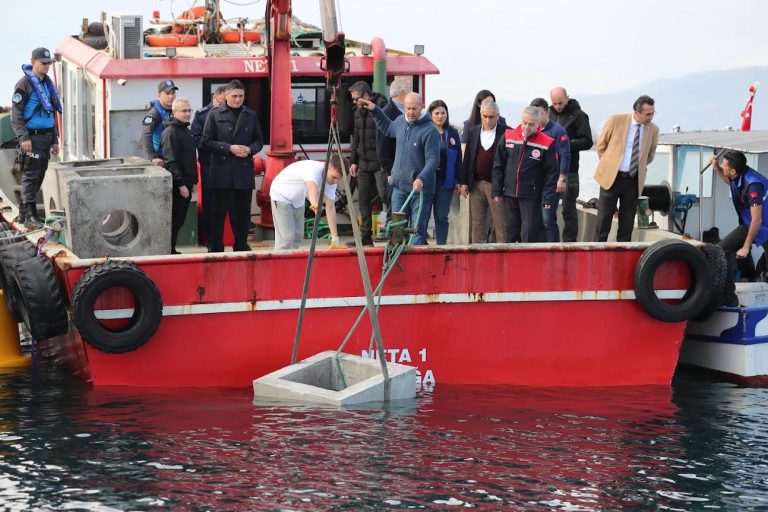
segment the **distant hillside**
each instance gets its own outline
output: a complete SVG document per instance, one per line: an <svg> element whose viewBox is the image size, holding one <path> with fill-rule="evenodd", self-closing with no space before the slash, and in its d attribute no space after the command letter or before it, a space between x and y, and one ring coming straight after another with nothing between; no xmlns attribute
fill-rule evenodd
<svg viewBox="0 0 768 512"><path fill-rule="evenodd" d="M739 129L741 125L740 113L746 103L749 86L758 80L765 89L759 88L754 101L752 129L768 130L768 67L754 67L730 70L696 73L677 78L658 80L639 87L608 94L574 96L589 115L593 131L596 135L610 114L622 112L629 112L635 99L642 94L648 94L656 100L657 115L654 121L663 132L670 132L673 125L679 125L683 131L719 129L729 126ZM499 98L501 113L512 122L527 103L509 101ZM459 112L469 112L470 104L458 108Z"/></svg>

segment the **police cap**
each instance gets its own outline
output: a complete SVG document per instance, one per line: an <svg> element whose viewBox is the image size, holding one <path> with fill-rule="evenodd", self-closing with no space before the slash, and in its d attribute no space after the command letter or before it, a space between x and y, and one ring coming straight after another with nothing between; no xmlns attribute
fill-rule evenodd
<svg viewBox="0 0 768 512"><path fill-rule="evenodd" d="M162 80L158 85L158 92L169 92L172 90L178 90L178 88L174 83L172 80Z"/></svg>
<svg viewBox="0 0 768 512"><path fill-rule="evenodd" d="M52 60L51 55L48 49L41 47L32 50L31 60L38 60L46 64L50 63Z"/></svg>

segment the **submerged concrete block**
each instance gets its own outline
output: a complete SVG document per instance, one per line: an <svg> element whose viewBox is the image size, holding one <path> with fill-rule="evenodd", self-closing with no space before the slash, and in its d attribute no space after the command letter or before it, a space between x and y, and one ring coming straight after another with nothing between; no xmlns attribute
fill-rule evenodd
<svg viewBox="0 0 768 512"><path fill-rule="evenodd" d="M107 255L115 257L166 254L170 254L171 198L172 177L166 170L142 160L143 164L135 165L130 164L95 168L84 167L58 170L61 192L62 206L66 213L66 241L69 248L80 258L92 258Z"/></svg>
<svg viewBox="0 0 768 512"><path fill-rule="evenodd" d="M44 178L41 189L46 217L50 215L52 211L59 211L63 210L63 205L60 175L60 171L70 171L74 169L84 169L93 170L119 168L128 166L133 167L143 165L149 165L150 162L142 158L130 156L118 158L83 160L50 163Z"/></svg>
<svg viewBox="0 0 768 512"><path fill-rule="evenodd" d="M349 354L341 354L339 358L343 382L334 361L336 351L325 351L295 364L283 368L253 381L254 397L330 405L341 407L383 401L385 388L380 361ZM390 379L390 400L410 399L416 396L416 368L394 363L386 363Z"/></svg>

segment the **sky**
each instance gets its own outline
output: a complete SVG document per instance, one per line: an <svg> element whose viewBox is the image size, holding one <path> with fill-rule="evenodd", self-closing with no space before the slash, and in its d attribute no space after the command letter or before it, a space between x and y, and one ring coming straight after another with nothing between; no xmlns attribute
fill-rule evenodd
<svg viewBox="0 0 768 512"><path fill-rule="evenodd" d="M450 106L465 108L479 89L491 89L500 101L528 101L535 96L546 97L553 86L564 85L572 98L585 94L612 93L664 78L672 78L700 71L768 65L768 47L764 27L768 14L768 2L757 0L646 0L642 2L621 0L552 0L545 2L510 0L338 0L340 24L348 38L365 41L379 35L390 48L411 50L414 44L425 44L425 54L442 72L426 81L427 101L442 99ZM0 67L1 105L9 105L14 82L21 76L20 65L29 62L31 50L42 45L52 50L65 35L79 33L82 18L97 19L100 11L145 14L145 21L157 9L163 18L193 6L193 0L28 0L20 4L42 15L33 15L31 24L23 22L24 17L5 15L0 21L5 56ZM225 17L263 17L265 0L222 0L221 8ZM294 0L292 13L304 21L320 25L319 0ZM466 112L457 112L453 120L466 118ZM746 92L749 84L733 84ZM764 95L759 90L756 102Z"/></svg>

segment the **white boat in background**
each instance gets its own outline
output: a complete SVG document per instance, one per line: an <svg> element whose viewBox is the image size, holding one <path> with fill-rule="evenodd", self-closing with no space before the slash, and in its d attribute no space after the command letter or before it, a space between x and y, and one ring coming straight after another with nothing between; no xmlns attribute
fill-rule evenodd
<svg viewBox="0 0 768 512"><path fill-rule="evenodd" d="M674 132L660 135L656 158L649 167L644 194L650 198L649 228L634 228L633 241L657 240L671 235L715 243L739 224L728 189L708 165L712 156L725 149L743 151L750 167L768 175L768 131L701 131L697 132ZM698 320L689 320L679 360L680 364L715 372L729 379L745 385L768 385L768 283L764 282L768 271L762 247L753 247L752 257L740 271L740 280L736 285L739 307L719 307L710 315L699 315ZM579 241L592 241L597 211L580 204ZM583 179L589 180L592 174L585 169ZM615 239L616 221L610 239Z"/></svg>

